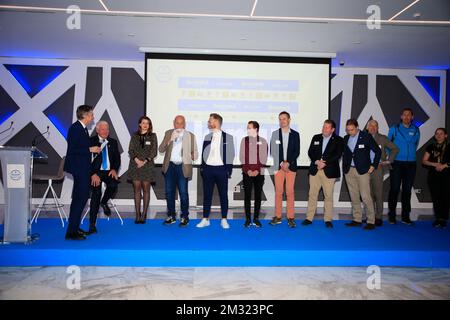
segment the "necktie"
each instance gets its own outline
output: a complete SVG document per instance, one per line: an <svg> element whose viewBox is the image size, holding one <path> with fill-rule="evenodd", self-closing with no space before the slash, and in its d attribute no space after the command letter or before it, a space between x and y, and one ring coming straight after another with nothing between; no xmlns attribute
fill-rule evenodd
<svg viewBox="0 0 450 320"><path fill-rule="evenodd" d="M102 170L106 170L107 168L107 146L105 146L102 150Z"/></svg>
<svg viewBox="0 0 450 320"><path fill-rule="evenodd" d="M84 129L87 136L88 135L89 136L88 130L86 126Z"/></svg>

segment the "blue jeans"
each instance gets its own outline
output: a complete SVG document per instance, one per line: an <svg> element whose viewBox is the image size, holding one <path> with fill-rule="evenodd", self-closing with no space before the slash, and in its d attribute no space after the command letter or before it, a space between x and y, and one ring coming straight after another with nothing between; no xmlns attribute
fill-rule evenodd
<svg viewBox="0 0 450 320"><path fill-rule="evenodd" d="M183 175L182 164L178 165L170 162L168 169L165 174L165 189L167 205L167 212L168 216L176 217L175 202L175 196L176 188L178 188L180 197L181 207L181 218L188 218L189 210L188 179Z"/></svg>

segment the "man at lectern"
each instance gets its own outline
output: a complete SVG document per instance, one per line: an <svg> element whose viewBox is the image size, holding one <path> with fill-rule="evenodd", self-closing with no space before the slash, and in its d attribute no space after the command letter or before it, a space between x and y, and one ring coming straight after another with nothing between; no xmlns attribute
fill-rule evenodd
<svg viewBox="0 0 450 320"><path fill-rule="evenodd" d="M65 160L64 171L72 174L74 183L73 184L72 200L70 208L69 222L65 238L69 240L85 240L87 233L79 228L82 212L89 197L91 165L91 153L101 153L101 148L97 146L91 147L87 126L94 120L93 107L86 105L80 105L76 111L77 121L71 125L68 131L67 144L67 152Z"/></svg>
<svg viewBox="0 0 450 320"><path fill-rule="evenodd" d="M109 136L109 124L105 121L99 121L96 125L96 131L97 135L90 138L91 146L98 146L102 149L100 154L93 154L93 159L91 169L91 186L92 190L90 204L90 221L89 234L95 233L97 232L96 223L99 207L101 206L105 215L110 217L111 213L111 210L108 206L108 201L115 196L118 186L118 173L121 163L120 154L117 141ZM106 188L102 198L102 183L105 183Z"/></svg>

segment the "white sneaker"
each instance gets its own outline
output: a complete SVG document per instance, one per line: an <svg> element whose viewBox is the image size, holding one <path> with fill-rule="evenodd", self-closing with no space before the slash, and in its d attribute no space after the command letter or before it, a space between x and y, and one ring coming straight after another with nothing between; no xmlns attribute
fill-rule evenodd
<svg viewBox="0 0 450 320"><path fill-rule="evenodd" d="M197 228L201 228L205 227L210 226L210 222L209 219L205 218L201 218L203 219L196 225Z"/></svg>
<svg viewBox="0 0 450 320"><path fill-rule="evenodd" d="M229 229L230 227L227 221L227 219L223 218L221 220L221 225L223 229Z"/></svg>

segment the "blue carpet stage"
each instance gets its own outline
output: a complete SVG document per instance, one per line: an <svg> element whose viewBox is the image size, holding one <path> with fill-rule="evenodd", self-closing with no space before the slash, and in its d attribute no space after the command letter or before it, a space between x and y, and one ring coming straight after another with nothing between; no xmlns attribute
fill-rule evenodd
<svg viewBox="0 0 450 320"><path fill-rule="evenodd" d="M298 225L296 229L289 229L285 221L280 225L273 227L265 220L261 229L252 228L244 229L242 220L229 220L231 227L228 231L221 228L219 220L213 220L210 227L202 229L195 228L196 220L192 220L188 228L181 228L176 224L169 226L162 226L162 220L148 220L146 225L135 225L133 220L126 219L123 227L117 219L110 220L102 219L98 222L98 233L81 242L64 240L65 230L61 228L59 219L40 219L32 228L33 233L39 233L41 238L31 245L14 244L0 246L0 266L65 266L69 265L92 266L165 266L178 267L201 266L367 266L450 267L450 229L438 230L431 228L431 222L420 221L413 227L402 225L386 225L373 231L366 231L361 228L349 228L344 226L345 221L336 221L334 230L326 229L322 221L316 221L313 225L306 227ZM0 235L4 227L0 226Z"/></svg>

